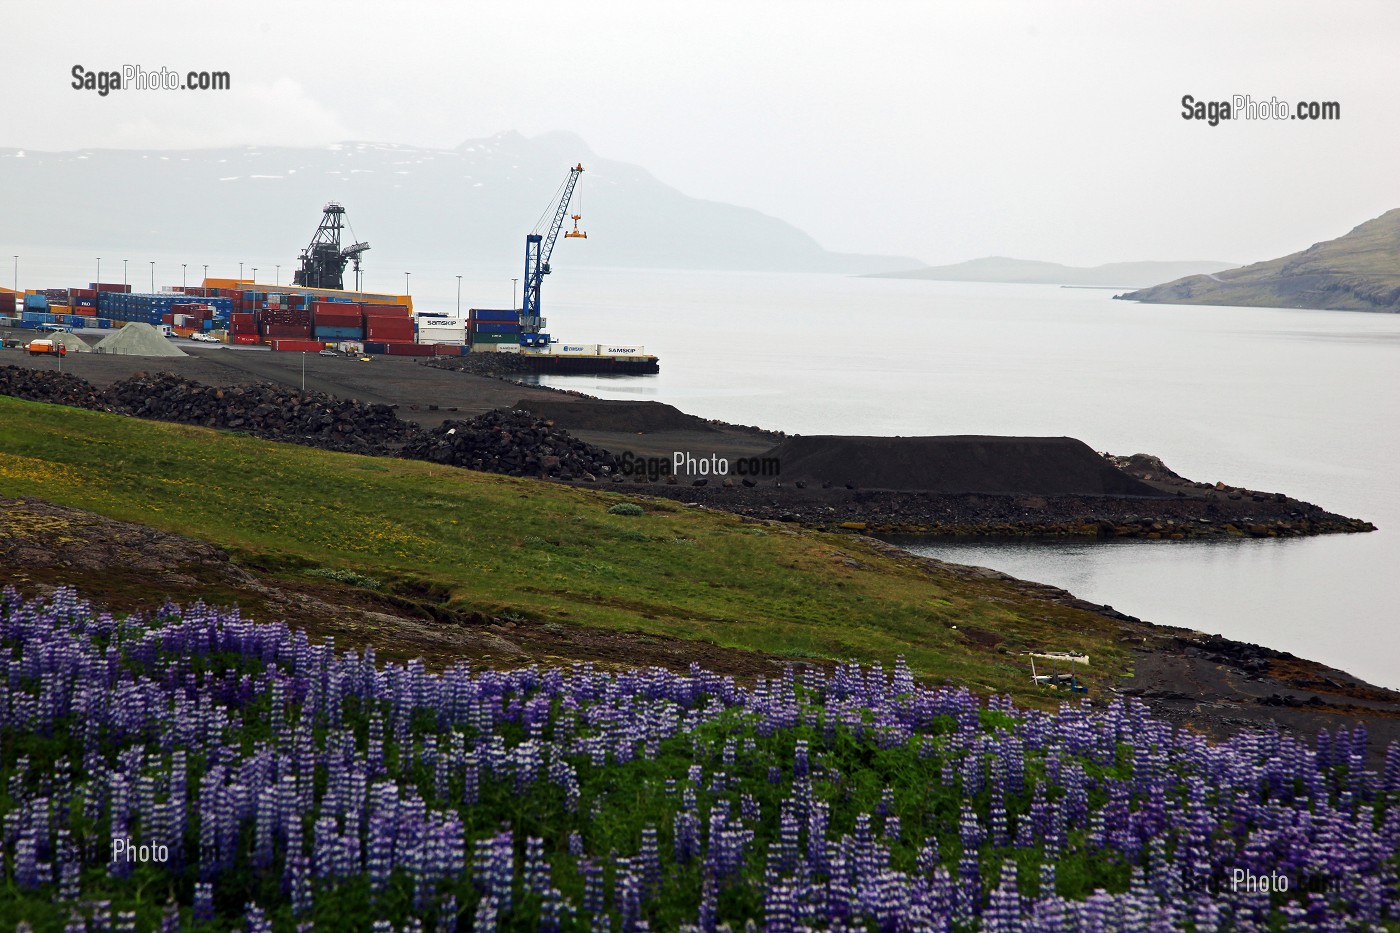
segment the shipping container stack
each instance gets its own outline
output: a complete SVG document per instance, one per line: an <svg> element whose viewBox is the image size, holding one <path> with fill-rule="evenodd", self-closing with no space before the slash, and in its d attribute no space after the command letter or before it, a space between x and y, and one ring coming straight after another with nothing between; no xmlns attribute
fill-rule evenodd
<svg viewBox="0 0 1400 933"><path fill-rule="evenodd" d="M376 352L393 355L415 355L415 351L404 350L405 346L416 347L416 335L410 310L406 307L398 305L365 304L363 308L365 327L365 350L372 353Z"/></svg>
<svg viewBox="0 0 1400 933"><path fill-rule="evenodd" d="M204 307L208 309L209 329L224 329L227 325L233 306L231 298L207 297L193 304L187 295L178 292L138 293L118 290L123 286L110 287L104 284L96 291L96 306L99 315L120 321L148 323L154 325L171 324L175 313L196 316L202 315ZM200 317L201 327L204 317ZM176 311L178 305L183 309Z"/></svg>
<svg viewBox="0 0 1400 933"><path fill-rule="evenodd" d="M520 342L519 312L515 310L483 309L471 309L466 329L468 342L474 351L497 351L504 345L518 346Z"/></svg>
<svg viewBox="0 0 1400 933"><path fill-rule="evenodd" d="M312 305L313 336L318 340L327 343L336 343L348 341L362 341L364 337L364 316L361 304L345 302L315 301Z"/></svg>
<svg viewBox="0 0 1400 933"><path fill-rule="evenodd" d="M214 308L206 302L187 302L172 304L170 313L163 316L163 322L172 326L176 333L185 336L195 333L208 333L216 328ZM226 329L226 324L218 329Z"/></svg>
<svg viewBox="0 0 1400 933"><path fill-rule="evenodd" d="M260 303L267 305L265 309L260 309L263 335L267 338L286 338L307 341L312 337L311 310L303 304L298 306L283 302L280 295L271 297L278 299L274 301L268 300L265 292Z"/></svg>
<svg viewBox="0 0 1400 933"><path fill-rule="evenodd" d="M423 313L417 316L416 326L418 343L426 345L443 345L458 349L469 345L465 320L443 314Z"/></svg>

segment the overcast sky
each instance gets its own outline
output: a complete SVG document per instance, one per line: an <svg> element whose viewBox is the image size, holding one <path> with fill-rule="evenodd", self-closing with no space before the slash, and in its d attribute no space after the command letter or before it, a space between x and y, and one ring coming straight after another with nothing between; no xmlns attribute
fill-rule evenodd
<svg viewBox="0 0 1400 933"><path fill-rule="evenodd" d="M753 207L799 226L833 251L905 253L935 264L997 254L1081 264L1148 259L1263 260L1327 239L1400 204L1400 5L1392 1L1343 3L743 2L410 3L288 0L212 4L1 0L8 51L0 59L0 146L34 149L207 147L237 144L314 145L357 139L447 148L505 130L577 132L598 155L638 164L688 194ZM234 88L225 93L125 92L103 97L71 88L73 67L228 70ZM1338 101L1341 121L1205 123L1183 120L1180 98L1228 99L1237 93L1263 99Z"/></svg>

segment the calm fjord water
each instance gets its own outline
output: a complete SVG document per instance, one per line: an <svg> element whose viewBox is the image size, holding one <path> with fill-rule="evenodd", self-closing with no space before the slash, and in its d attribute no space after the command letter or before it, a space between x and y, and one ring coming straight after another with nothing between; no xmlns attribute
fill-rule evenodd
<svg viewBox="0 0 1400 933"><path fill-rule="evenodd" d="M1111 290L871 279L821 275L572 270L551 279L545 309L557 338L642 344L662 357L662 374L647 378L550 377L547 383L605 397L661 400L702 416L799 432L892 435L977 434L1069 435L1112 453L1153 452L1183 476L1289 494L1379 525L1373 534L1283 540L1196 542L930 542L911 549L939 558L987 566L1054 585L1153 622L1184 626L1266 645L1335 665L1373 683L1400 688L1400 491L1400 316L1344 312L1142 305L1111 300Z"/></svg>
<svg viewBox="0 0 1400 933"><path fill-rule="evenodd" d="M1055 585L1142 618L1256 642L1335 665L1374 683L1400 689L1400 485L1400 316L1343 312L1140 305L1112 300L1110 290L853 278L829 275L581 269L562 259L543 290L550 331L566 341L642 344L663 358L660 376L635 378L553 377L547 383L609 398L656 399L706 417L809 434L935 435L946 434L1069 435L1112 453L1152 452L1186 477L1280 491L1379 525L1376 533L1286 540L1199 542L935 542L916 547L931 556L988 566ZM458 273L463 273L462 307L509 307L513 271L379 256L365 288L398 292L409 268L419 310L455 311ZM95 275L95 260L75 251L55 251L20 261L21 287L86 283ZM156 255L155 284L197 282L208 260L210 275L235 275L240 257L203 256L182 271L179 256ZM149 287L148 256L129 264L133 285ZM122 262L108 258L101 265L104 281L121 281ZM290 261L273 275L291 276Z"/></svg>

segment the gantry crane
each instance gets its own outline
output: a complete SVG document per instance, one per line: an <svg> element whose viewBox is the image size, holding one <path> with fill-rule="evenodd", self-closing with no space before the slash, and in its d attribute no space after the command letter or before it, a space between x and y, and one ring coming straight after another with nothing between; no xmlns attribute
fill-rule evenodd
<svg viewBox="0 0 1400 933"><path fill-rule="evenodd" d="M323 218L309 245L298 257L302 267L294 273L294 284L303 287L343 290L343 274L347 263L354 261L355 289L360 288L361 255L370 248L368 242L358 242L342 249L340 243L345 209L337 202L328 202L323 209Z"/></svg>
<svg viewBox="0 0 1400 933"><path fill-rule="evenodd" d="M566 217L568 205L579 177L584 170L581 163L569 169L569 174L558 195L541 217L534 230L526 237L526 263L524 280L525 284L520 315L521 343L527 347L548 341L540 333L544 323L541 317L540 292L543 276L550 273L550 257ZM574 230L565 234L566 237L586 238L586 233L578 230L577 225L580 215L574 214Z"/></svg>

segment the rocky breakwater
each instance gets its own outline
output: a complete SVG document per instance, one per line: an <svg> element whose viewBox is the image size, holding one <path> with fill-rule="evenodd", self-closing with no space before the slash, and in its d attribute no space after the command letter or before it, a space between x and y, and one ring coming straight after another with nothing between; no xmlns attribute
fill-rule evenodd
<svg viewBox="0 0 1400 933"><path fill-rule="evenodd" d="M612 454L584 442L546 420L540 419L523 410L489 412L469 421L444 421L438 428L422 432L399 452L402 457L515 476L548 477L564 480L594 481L617 472L620 462Z"/></svg>
<svg viewBox="0 0 1400 933"><path fill-rule="evenodd" d="M763 456L782 467L777 479L668 477L645 485L651 494L770 520L796 521L831 529L891 535L1136 538L1180 540L1213 537L1285 537L1375 530L1370 522L1342 516L1285 495L1186 480L1168 469L1158 458L1140 454L1125 458L1100 455L1081 442L1068 438L961 437L913 438L809 437L787 439Z"/></svg>
<svg viewBox="0 0 1400 933"><path fill-rule="evenodd" d="M467 421L447 421L432 430L398 418L392 406L372 404L270 384L212 387L168 374L138 374L100 390L78 377L14 367L0 367L0 394L18 398L245 433L260 438L358 454L401 457L514 476L548 477L563 480L594 480L617 474L619 460L608 452L583 442L551 422L522 411L492 411Z"/></svg>
<svg viewBox="0 0 1400 933"><path fill-rule="evenodd" d="M104 392L80 377L53 371L38 371L12 366L2 366L0 370L0 394L25 400L65 405L95 410L110 409Z"/></svg>
<svg viewBox="0 0 1400 933"><path fill-rule="evenodd" d="M297 442L330 450L361 453L387 453L410 439L418 429L397 417L390 406L343 399L317 392L304 392L269 384L216 388L164 373L153 375L140 374L109 386L104 394L113 409L144 418L246 432L267 439Z"/></svg>

